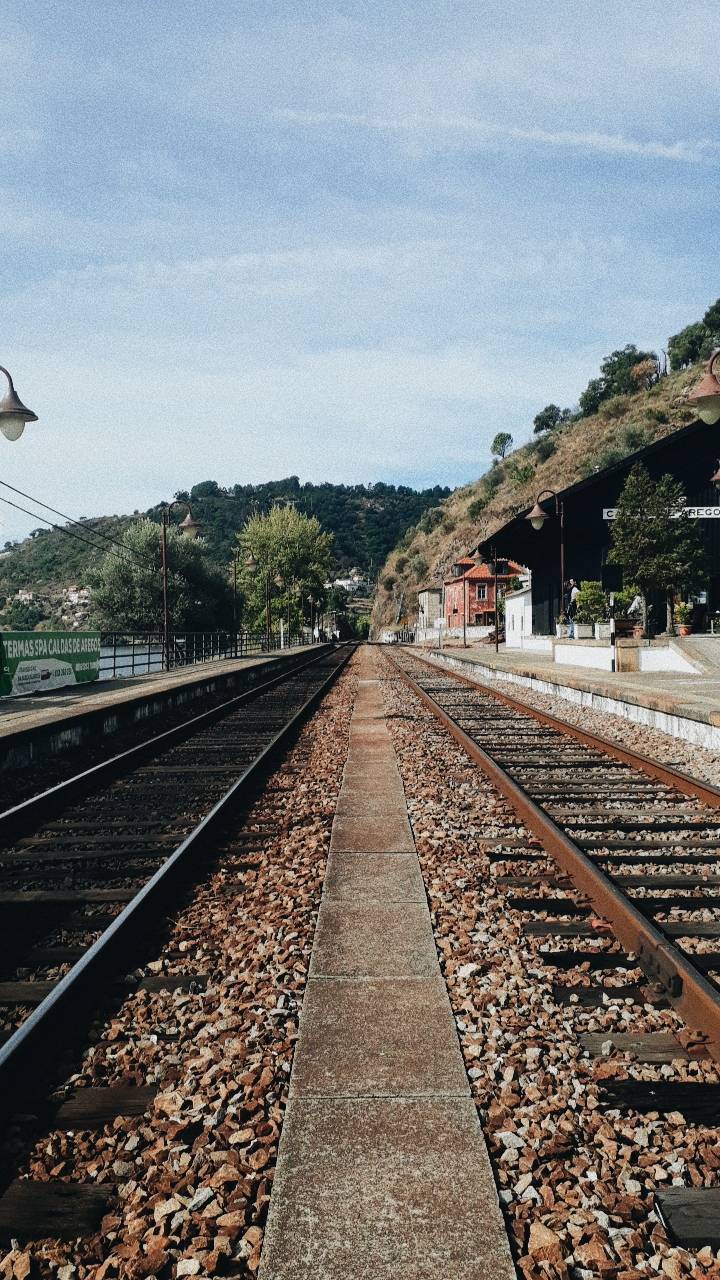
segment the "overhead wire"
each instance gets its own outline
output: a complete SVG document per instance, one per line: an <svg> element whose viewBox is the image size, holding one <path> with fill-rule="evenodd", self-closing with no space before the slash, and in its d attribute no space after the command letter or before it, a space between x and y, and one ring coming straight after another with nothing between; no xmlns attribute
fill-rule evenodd
<svg viewBox="0 0 720 1280"><path fill-rule="evenodd" d="M146 563L145 557L133 548L127 546L118 539L97 529L89 529L87 525L69 516L60 510L0 479L0 485L25 498L37 505L60 516L69 523L108 543L116 546ZM40 516L35 517L35 512L26 512L29 514L54 528L67 532L62 527L45 520Z"/></svg>
<svg viewBox="0 0 720 1280"><path fill-rule="evenodd" d="M72 530L51 521L37 513L0 495L0 501L11 507L28 515L55 530L88 546L97 551L103 549L98 543L82 537ZM119 543L119 549L110 548L107 554L120 556L121 552L127 554L133 549L124 547ZM141 557L145 566L150 567L150 562Z"/></svg>

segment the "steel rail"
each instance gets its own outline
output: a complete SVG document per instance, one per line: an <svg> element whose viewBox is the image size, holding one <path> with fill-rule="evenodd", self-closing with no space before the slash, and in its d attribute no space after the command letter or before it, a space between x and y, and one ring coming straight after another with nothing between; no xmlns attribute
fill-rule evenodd
<svg viewBox="0 0 720 1280"><path fill-rule="evenodd" d="M580 728L537 708L532 707L493 687L472 679L450 668L443 667L429 659L412 653L413 660L423 664L436 674L445 675L474 690L486 694L504 705L564 734L587 746L600 750L682 793L696 798L711 807L720 808L720 788L671 767L655 761L640 753L624 747L602 736Z"/></svg>
<svg viewBox="0 0 720 1280"><path fill-rule="evenodd" d="M657 983L691 1028L699 1030L707 1040L706 1049L714 1060L720 1062L720 993L693 965L691 959L673 946L659 928L643 915L627 896L584 852L504 769L405 671L393 656L390 661L402 680L433 713L467 754L483 771L493 785L508 799L523 822L571 879L578 890L587 897L598 913L608 919L619 942L638 956L638 965L653 983ZM563 721L555 721L556 728L565 729ZM424 663L436 673L438 669L433 663ZM528 710L518 703L517 708L523 712Z"/></svg>
<svg viewBox="0 0 720 1280"><path fill-rule="evenodd" d="M283 683L292 676L318 662L332 651L332 646L324 645L307 660L298 659L279 673L224 702L149 738L39 793L0 813L0 843L8 842L25 833L38 823L58 814L69 804L116 779L139 765L146 758L170 749L231 714L243 705L250 703L263 693Z"/></svg>
<svg viewBox="0 0 720 1280"><path fill-rule="evenodd" d="M148 921L167 911L169 892L193 877L209 841L245 801L252 786L262 779L270 760L280 746L285 748L346 666L356 647L351 642L327 676L260 752L187 837L174 850L132 900L0 1049L0 1113L16 1112L19 1100L33 1099L39 1080L45 1088L48 1061L57 1061L59 1049L67 1043L68 1032L78 1027L96 1009L102 981L122 967L127 968L129 951L134 951L134 939L145 938ZM286 681L299 673L297 666L283 676ZM332 650L325 650L319 657L328 657ZM274 679L265 688L279 683Z"/></svg>

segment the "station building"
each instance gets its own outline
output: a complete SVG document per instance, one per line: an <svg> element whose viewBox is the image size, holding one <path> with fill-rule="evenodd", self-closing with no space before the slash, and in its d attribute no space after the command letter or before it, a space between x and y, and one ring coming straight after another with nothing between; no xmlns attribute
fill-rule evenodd
<svg viewBox="0 0 720 1280"><path fill-rule="evenodd" d="M562 506L564 529L564 579L599 580L611 545L610 527L615 508L629 472L640 461L655 481L667 473L682 484L690 516L698 521L706 549L708 572L704 590L699 593L698 611L702 630L720 608L720 495L711 478L718 468L720 450L720 425L711 427L699 420L634 453L619 462L557 493L558 507ZM552 495L541 502L549 517L541 529L535 530L527 518L530 508L525 508L478 546L479 552L489 558L493 552L529 567L532 584L532 634L554 635L555 622L562 612L560 565L560 522ZM657 632L665 628L664 601L652 602L651 624Z"/></svg>

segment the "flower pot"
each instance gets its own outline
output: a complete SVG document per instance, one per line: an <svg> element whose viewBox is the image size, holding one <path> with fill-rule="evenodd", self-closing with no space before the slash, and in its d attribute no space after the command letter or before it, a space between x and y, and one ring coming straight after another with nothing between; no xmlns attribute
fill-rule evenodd
<svg viewBox="0 0 720 1280"><path fill-rule="evenodd" d="M678 624L678 632L681 637L689 636L692 632L692 626L689 624Z"/></svg>
<svg viewBox="0 0 720 1280"><path fill-rule="evenodd" d="M594 637L598 640L608 640L610 637L610 622L596 622L594 625Z"/></svg>
<svg viewBox="0 0 720 1280"><path fill-rule="evenodd" d="M556 623L556 638L567 638L569 631L569 627L565 624Z"/></svg>
<svg viewBox="0 0 720 1280"><path fill-rule="evenodd" d="M643 638L644 634L644 629L641 623L633 625L632 633L634 638Z"/></svg>
<svg viewBox="0 0 720 1280"><path fill-rule="evenodd" d="M577 639L593 639L593 623L575 623L575 635Z"/></svg>

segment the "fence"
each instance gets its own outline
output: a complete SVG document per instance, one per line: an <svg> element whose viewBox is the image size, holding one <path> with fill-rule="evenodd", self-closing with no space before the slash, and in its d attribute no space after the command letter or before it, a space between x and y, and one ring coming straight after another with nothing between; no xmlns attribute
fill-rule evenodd
<svg viewBox="0 0 720 1280"><path fill-rule="evenodd" d="M187 632L174 634L171 640L169 666L177 667L236 657L240 658L277 649L295 647L309 642L308 638L298 634L281 637L279 632L272 633L269 644L264 633L241 631L237 633L227 632ZM121 633L102 633L99 669L99 679L104 680L129 677L162 671L164 667L164 647L162 633Z"/></svg>

